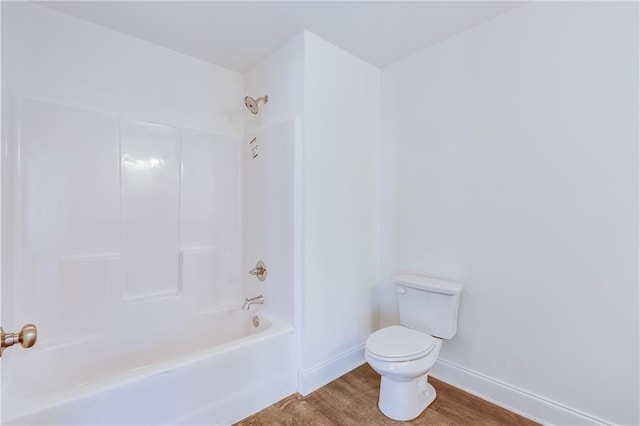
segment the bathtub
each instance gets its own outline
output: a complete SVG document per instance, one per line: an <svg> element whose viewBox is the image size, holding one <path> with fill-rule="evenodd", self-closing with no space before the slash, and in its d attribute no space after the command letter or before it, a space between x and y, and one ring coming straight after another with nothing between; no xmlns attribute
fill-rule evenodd
<svg viewBox="0 0 640 426"><path fill-rule="evenodd" d="M295 392L296 386L296 354L293 327L263 311L243 311L238 308L198 315L196 319L182 328L180 333L166 333L160 345L150 346L158 338L148 333L137 335L134 327L117 339L107 336L86 337L79 341L44 343L35 351L17 354L7 353L3 359L3 393L2 410L3 424L119 424L228 424L243 418ZM105 341L119 341L120 347L106 346ZM156 327L156 333L162 333L162 327ZM149 330L144 325L139 330Z"/></svg>

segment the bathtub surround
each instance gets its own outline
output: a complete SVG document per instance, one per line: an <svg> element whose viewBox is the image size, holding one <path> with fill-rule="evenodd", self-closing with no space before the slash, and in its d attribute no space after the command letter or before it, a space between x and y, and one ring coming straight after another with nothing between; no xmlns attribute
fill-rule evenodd
<svg viewBox="0 0 640 426"><path fill-rule="evenodd" d="M444 348L432 374L549 424L587 424L594 423L639 424L638 357L638 3L530 3L383 69L382 230L382 282L388 282L395 274L413 272L465 282L460 309L459 334Z"/></svg>

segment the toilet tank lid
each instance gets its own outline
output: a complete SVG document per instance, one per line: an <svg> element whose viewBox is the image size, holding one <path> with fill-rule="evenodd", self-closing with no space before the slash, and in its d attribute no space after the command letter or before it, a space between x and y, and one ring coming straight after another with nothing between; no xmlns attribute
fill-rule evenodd
<svg viewBox="0 0 640 426"><path fill-rule="evenodd" d="M463 284L456 282L450 281L415 275L402 275L396 277L394 281L397 285L405 286L413 288L446 294L456 295L460 294L463 288Z"/></svg>

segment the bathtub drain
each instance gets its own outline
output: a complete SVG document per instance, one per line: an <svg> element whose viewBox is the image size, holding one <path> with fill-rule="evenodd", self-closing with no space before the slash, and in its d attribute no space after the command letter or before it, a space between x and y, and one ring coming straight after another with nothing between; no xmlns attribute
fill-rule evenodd
<svg viewBox="0 0 640 426"><path fill-rule="evenodd" d="M260 318L257 316L253 316L252 321L254 327L258 327L260 324Z"/></svg>

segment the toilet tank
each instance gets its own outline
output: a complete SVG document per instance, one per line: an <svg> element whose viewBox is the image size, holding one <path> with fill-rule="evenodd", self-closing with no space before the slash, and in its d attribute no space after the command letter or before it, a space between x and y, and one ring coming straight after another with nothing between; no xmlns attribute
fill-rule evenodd
<svg viewBox="0 0 640 426"><path fill-rule="evenodd" d="M428 334L437 337L449 339L457 333L457 323L460 297L463 287L461 283L414 275L403 275L395 278L394 283L398 303L400 323L405 326Z"/></svg>

